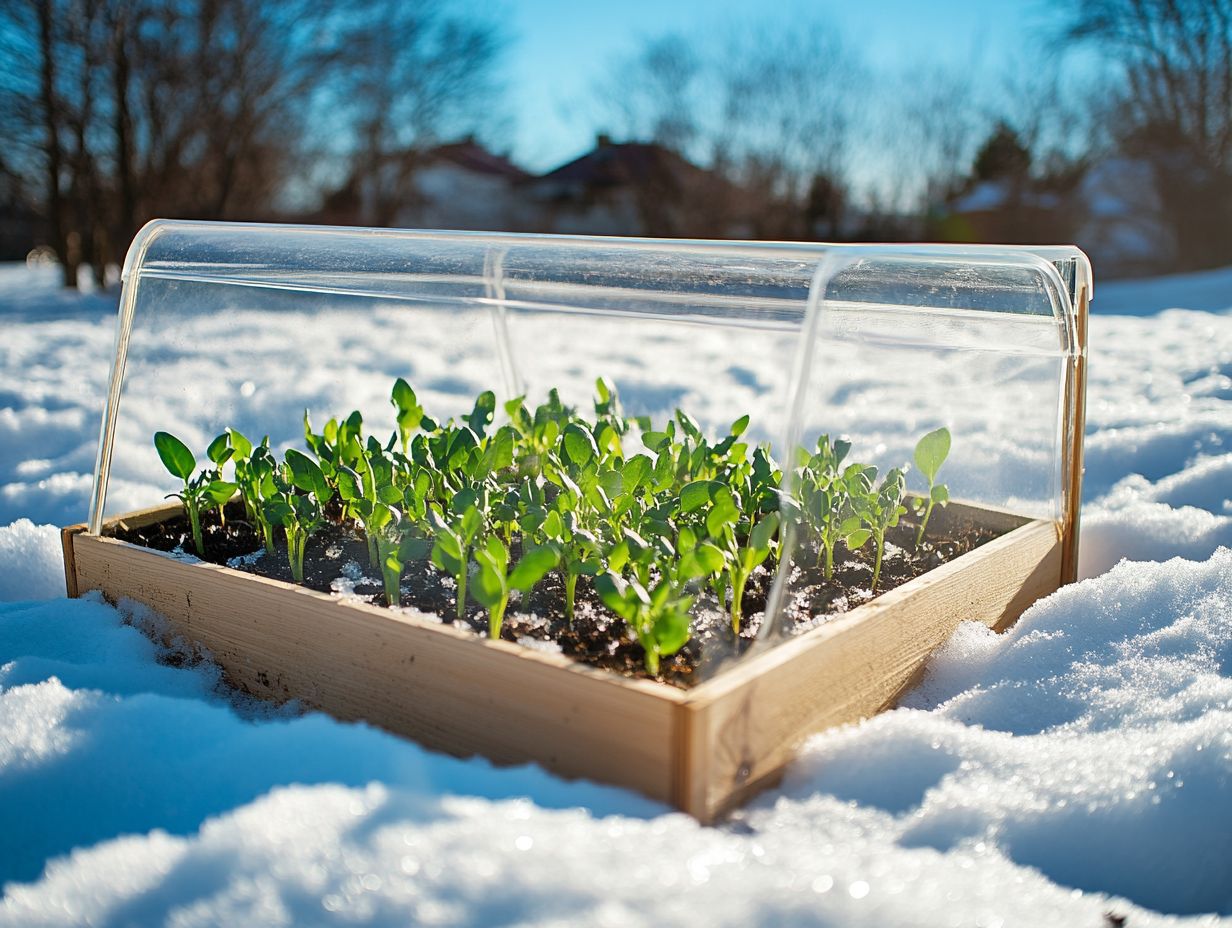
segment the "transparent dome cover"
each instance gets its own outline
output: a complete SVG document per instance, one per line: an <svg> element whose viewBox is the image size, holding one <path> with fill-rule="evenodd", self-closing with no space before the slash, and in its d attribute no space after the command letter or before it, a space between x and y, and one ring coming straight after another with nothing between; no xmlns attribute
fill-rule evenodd
<svg viewBox="0 0 1232 928"><path fill-rule="evenodd" d="M848 459L887 471L904 467L907 493L928 496L929 483L912 456L923 435L944 427L951 443L939 477L953 501L1054 523L1066 542L1072 577L1082 426L1080 376L1091 275L1086 257L1074 247L848 245L674 241L156 221L140 232L127 257L108 401L103 418L89 524L94 534L113 516L156 504L183 485L161 463L152 438L160 430L178 435L205 465L205 447L228 426L254 439L267 435L276 454L304 446L304 411L316 428L359 409L367 432L384 442L397 430L390 386L400 377L413 386L419 404L435 422L467 416L483 391L496 393L496 430L508 400L523 395L531 411L555 390L562 403L591 415L598 380L616 387L626 418L649 417L653 436L682 409L713 447L746 415L742 445L764 446L783 473L780 539L792 544L787 525L800 522L799 450L816 453L823 435L849 443ZM760 567L767 589L779 583L763 610L781 613L792 586L790 551ZM641 436L644 421L630 430L621 454L656 456ZM757 634L771 637L782 624L760 616Z"/></svg>

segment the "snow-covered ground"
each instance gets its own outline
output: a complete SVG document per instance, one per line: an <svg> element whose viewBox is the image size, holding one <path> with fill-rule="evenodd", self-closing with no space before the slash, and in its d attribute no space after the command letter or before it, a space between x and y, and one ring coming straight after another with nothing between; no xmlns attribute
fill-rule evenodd
<svg viewBox="0 0 1232 928"><path fill-rule="evenodd" d="M1232 271L1099 286L1091 328L1091 386L1081 582L1036 605L1008 635L964 625L901 710L814 739L800 754L784 785L720 828L707 828L626 792L557 779L534 768L504 769L441 757L367 727L245 703L226 691L211 666L177 667L138 630L155 617L124 614L96 599L64 600L56 524L83 517L114 317L113 297L61 295L51 272L0 266L0 712L0 925L291 924L1069 925L1215 923L1232 914L1232 439L1232 310ZM260 364L286 366L286 339L252 331L207 378L259 404L263 394L245 379ZM148 502L151 486L139 468L116 480L117 504ZM418 372L447 395L473 387L444 369ZM165 424L166 411L135 410L134 435ZM766 386L741 365L728 371L734 384L758 391ZM318 368L303 368L304 390L325 389Z"/></svg>

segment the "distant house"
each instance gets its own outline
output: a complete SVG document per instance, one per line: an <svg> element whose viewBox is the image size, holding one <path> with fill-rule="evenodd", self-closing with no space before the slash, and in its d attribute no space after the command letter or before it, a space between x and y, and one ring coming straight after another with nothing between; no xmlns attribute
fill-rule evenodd
<svg viewBox="0 0 1232 928"><path fill-rule="evenodd" d="M531 176L504 157L489 151L472 138L439 146L425 153L415 169L411 194L397 212L393 225L404 228L446 228L450 229L516 231L535 228L538 224L533 208L528 206L518 186Z"/></svg>
<svg viewBox="0 0 1232 928"><path fill-rule="evenodd" d="M377 168L352 177L339 189L327 197L319 220L332 223L434 229L491 230L525 230L539 227L533 206L529 206L519 187L530 175L503 156L492 153L470 137L422 151L410 150L387 156Z"/></svg>
<svg viewBox="0 0 1232 928"><path fill-rule="evenodd" d="M1043 243L1066 241L1075 243L1086 251L1105 277L1140 276L1162 272L1175 266L1177 250L1173 233L1161 217L1161 205L1150 164L1118 155L1095 163L1076 176L1066 190L1043 189L1030 179L997 178L975 182L951 201L931 231L933 237L958 242Z"/></svg>
<svg viewBox="0 0 1232 928"><path fill-rule="evenodd" d="M736 191L715 173L696 166L672 150L658 143L630 142L617 143L601 133L591 151L523 185L528 199L537 209L542 228L561 233L649 236L692 236L719 237L731 233Z"/></svg>
<svg viewBox="0 0 1232 928"><path fill-rule="evenodd" d="M994 178L976 182L949 202L942 228L946 240L958 242L987 242L1017 244L1031 244L1065 238L1074 218L1067 210L1066 199L1057 192L1041 189L1027 182L1009 178Z"/></svg>
<svg viewBox="0 0 1232 928"><path fill-rule="evenodd" d="M1162 272L1174 267L1178 256L1175 235L1162 218L1162 206L1151 165L1141 160L1117 155L1099 162L1088 171L1077 196L1085 214L1077 239L1105 274L1117 276L1141 276Z"/></svg>

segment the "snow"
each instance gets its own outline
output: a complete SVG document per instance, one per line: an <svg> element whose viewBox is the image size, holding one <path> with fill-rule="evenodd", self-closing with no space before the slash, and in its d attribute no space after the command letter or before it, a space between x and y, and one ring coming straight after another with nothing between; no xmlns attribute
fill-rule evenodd
<svg viewBox="0 0 1232 928"><path fill-rule="evenodd" d="M215 667L183 647L162 648L141 632L159 620L143 610L63 597L57 525L81 519L88 493L114 308L105 295L62 295L50 271L0 266L0 783L0 926L85 924L918 925L1102 925L1111 912L1132 926L1232 923L1232 415L1232 293L1232 271L1101 286L1092 322L1087 485L1080 581L1038 603L1004 636L966 624L932 662L927 677L897 711L813 738L781 785L721 827L710 829L623 790L561 780L533 767L497 769L482 761L444 758L366 726L254 704L226 690ZM253 333L232 365L276 364L285 342ZM133 472L114 491L144 504L157 484ZM730 379L755 391L764 369L744 356ZM435 377L443 397L471 384L443 369ZM242 394L244 368L215 373ZM136 409L138 431L164 411Z"/></svg>

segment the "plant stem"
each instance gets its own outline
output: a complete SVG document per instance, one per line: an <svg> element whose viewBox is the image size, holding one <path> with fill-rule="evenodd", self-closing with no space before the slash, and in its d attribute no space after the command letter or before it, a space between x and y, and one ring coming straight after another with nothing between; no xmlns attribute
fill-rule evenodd
<svg viewBox="0 0 1232 928"><path fill-rule="evenodd" d="M657 651L651 646L645 648L645 667L648 673L653 676L657 676L659 672L659 667L660 659Z"/></svg>
<svg viewBox="0 0 1232 928"><path fill-rule="evenodd" d="M400 604L400 583L403 565L396 559L396 550L382 551L381 566L385 596L387 605L392 606Z"/></svg>
<svg viewBox="0 0 1232 928"><path fill-rule="evenodd" d="M204 557L204 545L198 505L195 499L187 499L185 505L190 521L194 544L198 556Z"/></svg>
<svg viewBox="0 0 1232 928"><path fill-rule="evenodd" d="M568 622L571 627L574 617L575 594L578 577L579 576L566 568L565 587L565 614Z"/></svg>
<svg viewBox="0 0 1232 928"><path fill-rule="evenodd" d="M884 542L884 534L877 534L875 537L875 559L873 575L870 591L875 592L879 580L879 576L882 562Z"/></svg>
<svg viewBox="0 0 1232 928"><path fill-rule="evenodd" d="M749 575L742 571L733 576L731 611L732 629L735 637L739 638L742 619L742 602L744 590Z"/></svg>
<svg viewBox="0 0 1232 928"><path fill-rule="evenodd" d="M930 488L930 497L925 509L924 516L919 527L915 541L917 549L924 536L926 526L932 511L934 503L931 497L931 486Z"/></svg>
<svg viewBox="0 0 1232 928"><path fill-rule="evenodd" d="M824 551L824 566L823 573L826 580L832 579L833 575L833 542L827 544L823 543Z"/></svg>
<svg viewBox="0 0 1232 928"><path fill-rule="evenodd" d="M462 553L461 566L457 579L457 617L459 621L465 618L465 605L466 601L469 560L469 548L464 548Z"/></svg>
<svg viewBox="0 0 1232 928"><path fill-rule="evenodd" d="M492 607L489 611L489 638L496 641L500 638L503 621L503 617L507 607L508 597L508 593L500 599L496 606Z"/></svg>
<svg viewBox="0 0 1232 928"><path fill-rule="evenodd" d="M298 583L302 583L304 578L303 562L306 537L303 532L298 529L287 529L288 559L294 580Z"/></svg>
<svg viewBox="0 0 1232 928"><path fill-rule="evenodd" d="M368 551L370 559L370 563L373 568L380 567L381 561L379 547L375 536L368 534L367 539Z"/></svg>

